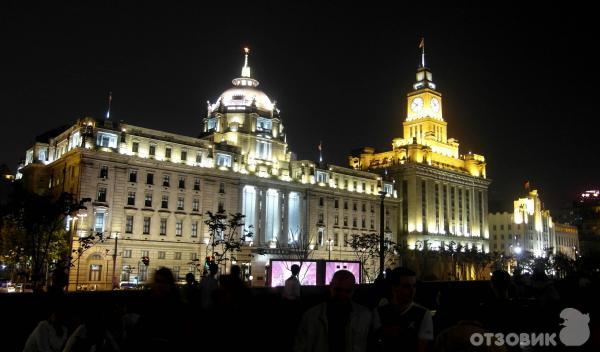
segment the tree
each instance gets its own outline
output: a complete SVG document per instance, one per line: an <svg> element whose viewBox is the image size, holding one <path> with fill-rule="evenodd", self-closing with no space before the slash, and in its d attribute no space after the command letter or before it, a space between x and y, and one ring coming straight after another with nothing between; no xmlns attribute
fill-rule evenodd
<svg viewBox="0 0 600 352"><path fill-rule="evenodd" d="M376 258L379 258L380 253L379 252L380 238L378 234L373 233L369 234L352 234L350 239L345 242L351 247L361 264L364 281L371 282L375 279L378 274L378 267L374 265L368 265L368 263ZM395 246L394 242L386 238L384 241L384 263L387 266L392 264L395 255L394 250Z"/></svg>
<svg viewBox="0 0 600 352"><path fill-rule="evenodd" d="M253 234L250 230L245 230L243 220L245 216L241 213L229 214L229 218L224 212L213 213L207 210L208 219L204 223L209 227L209 242L206 249L208 255L213 257L216 264L220 266L223 265L223 270L226 271L227 263L236 259L234 255L241 251L242 247ZM196 266L200 265L196 259Z"/></svg>
<svg viewBox="0 0 600 352"><path fill-rule="evenodd" d="M289 271L291 271L291 267L295 262L299 262L300 270L299 279L301 283L308 272L308 270L302 270L302 266L311 259L314 251L313 242L312 244L314 238L302 234L299 230L295 232L290 230L289 236L290 234L291 241L285 244L277 240L276 247L278 250L280 259L287 260L283 262L285 268Z"/></svg>

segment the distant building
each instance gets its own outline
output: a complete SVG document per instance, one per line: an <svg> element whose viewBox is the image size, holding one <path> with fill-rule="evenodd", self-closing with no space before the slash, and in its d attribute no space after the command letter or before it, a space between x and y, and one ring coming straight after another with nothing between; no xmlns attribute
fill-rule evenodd
<svg viewBox="0 0 600 352"><path fill-rule="evenodd" d="M579 199L573 202L573 213L574 223L577 227L580 235L581 249L583 255L600 255L600 190L590 190L582 193Z"/></svg>
<svg viewBox="0 0 600 352"><path fill-rule="evenodd" d="M572 225L559 223L554 223L555 227L556 245L556 252L562 253L566 255L572 259L576 259L580 254L581 249L580 247L578 231L577 227Z"/></svg>
<svg viewBox="0 0 600 352"><path fill-rule="evenodd" d="M575 253L579 247L577 229L569 225L554 222L549 210L544 209L537 190L530 190L527 195L514 201L514 208L512 212L489 213L491 251L510 256L519 255L529 252L536 257L543 257L560 252L575 258Z"/></svg>

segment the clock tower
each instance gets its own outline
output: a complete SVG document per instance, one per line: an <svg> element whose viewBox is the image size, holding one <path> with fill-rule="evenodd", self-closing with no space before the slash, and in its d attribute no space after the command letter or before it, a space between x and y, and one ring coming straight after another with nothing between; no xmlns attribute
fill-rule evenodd
<svg viewBox="0 0 600 352"><path fill-rule="evenodd" d="M423 44L422 60L416 74L416 83L413 84L413 91L407 94L407 112L406 119L403 123L404 139L421 144L426 144L425 139L432 140L443 143L447 143L447 123L443 120L442 103L442 94L436 91L436 86L432 79L432 74L428 67L425 66L424 53L424 46Z"/></svg>

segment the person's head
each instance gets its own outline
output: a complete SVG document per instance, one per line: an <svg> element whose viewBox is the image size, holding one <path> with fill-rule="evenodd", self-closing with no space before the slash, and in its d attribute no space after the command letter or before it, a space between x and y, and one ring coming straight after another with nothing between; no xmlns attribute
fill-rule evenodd
<svg viewBox="0 0 600 352"><path fill-rule="evenodd" d="M491 280L491 286L494 293L498 298L508 298L508 292L511 282L511 278L509 273L503 270L497 270L492 273Z"/></svg>
<svg viewBox="0 0 600 352"><path fill-rule="evenodd" d="M162 297L167 296L173 293L176 288L174 276L169 268L161 267L155 272L152 284L152 291L158 296Z"/></svg>
<svg viewBox="0 0 600 352"><path fill-rule="evenodd" d="M230 270L230 274L231 274L233 278L241 278L241 270L240 266L236 265L232 265Z"/></svg>
<svg viewBox="0 0 600 352"><path fill-rule="evenodd" d="M392 301L399 305L407 305L413 302L416 291L416 273L408 268L403 267L399 267L392 270L389 280Z"/></svg>
<svg viewBox="0 0 600 352"><path fill-rule="evenodd" d="M209 265L209 271L211 276L213 276L217 275L219 269L217 264L216 263L212 263L210 264Z"/></svg>
<svg viewBox="0 0 600 352"><path fill-rule="evenodd" d="M296 264L294 264L291 266L291 270L292 276L298 276L300 272L300 266Z"/></svg>
<svg viewBox="0 0 600 352"><path fill-rule="evenodd" d="M195 282L195 278L194 274L190 272L191 273L187 273L185 279L188 284L193 284Z"/></svg>
<svg viewBox="0 0 600 352"><path fill-rule="evenodd" d="M355 277L350 271L344 270L339 270L334 274L330 284L331 299L336 302L341 303L347 303L351 300L354 288L356 281Z"/></svg>

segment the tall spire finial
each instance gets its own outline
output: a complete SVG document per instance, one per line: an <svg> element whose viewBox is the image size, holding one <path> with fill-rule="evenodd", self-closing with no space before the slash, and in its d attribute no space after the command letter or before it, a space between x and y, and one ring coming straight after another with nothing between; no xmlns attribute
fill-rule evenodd
<svg viewBox="0 0 600 352"><path fill-rule="evenodd" d="M422 37L420 42L419 45L419 49L422 49L421 67L425 68L425 44L424 37Z"/></svg>
<svg viewBox="0 0 600 352"><path fill-rule="evenodd" d="M112 98L112 91L109 92L108 103L108 109L106 115L106 119L109 119L110 117L110 113Z"/></svg>
<svg viewBox="0 0 600 352"><path fill-rule="evenodd" d="M245 58L244 65L242 69L242 73L241 76L244 77L251 77L250 71L250 67L248 65L248 57L250 50L248 47L245 47L244 50L245 54Z"/></svg>

